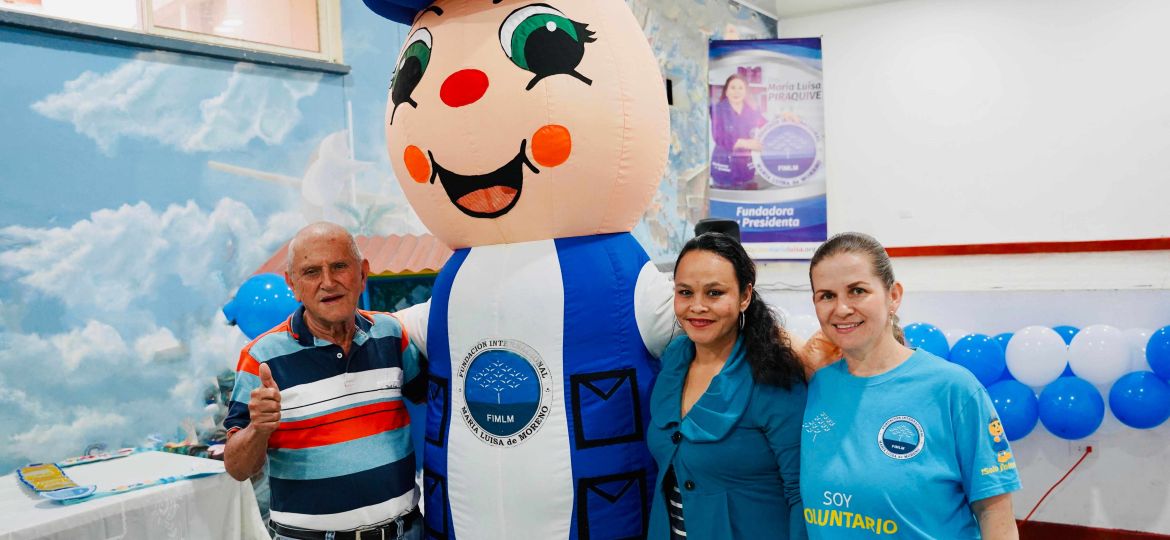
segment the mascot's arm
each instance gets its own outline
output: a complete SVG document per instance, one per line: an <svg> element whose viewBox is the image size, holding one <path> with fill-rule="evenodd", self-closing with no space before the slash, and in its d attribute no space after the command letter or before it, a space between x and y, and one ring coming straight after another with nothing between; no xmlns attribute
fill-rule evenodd
<svg viewBox="0 0 1170 540"><path fill-rule="evenodd" d="M819 330L811 337L807 341L800 337L781 328L780 330L788 340L793 350L797 353L804 369L806 380L810 380L816 371L831 364L840 359L843 355L842 351L834 344Z"/></svg>
<svg viewBox="0 0 1170 540"><path fill-rule="evenodd" d="M402 358L404 373L404 383L402 389L402 396L414 403L422 403L426 401L426 392L428 387L426 351L425 347L426 331L430 304L429 300L424 303L416 305L392 314L402 327L404 333L408 339L408 343L403 345Z"/></svg>
<svg viewBox="0 0 1170 540"><path fill-rule="evenodd" d="M673 282L651 262L647 262L640 271L634 292L635 316L641 336L646 347L654 357L658 358L672 339L676 328L673 310Z"/></svg>
<svg viewBox="0 0 1170 540"><path fill-rule="evenodd" d="M429 317L430 299L425 302L409 307L393 314L402 324L405 329L410 342L421 351L425 356L426 348L427 329Z"/></svg>

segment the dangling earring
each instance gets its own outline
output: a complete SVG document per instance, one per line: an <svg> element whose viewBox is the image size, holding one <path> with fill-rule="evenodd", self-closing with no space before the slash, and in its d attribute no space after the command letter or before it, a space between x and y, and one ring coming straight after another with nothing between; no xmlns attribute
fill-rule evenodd
<svg viewBox="0 0 1170 540"><path fill-rule="evenodd" d="M895 325L896 317L895 313L892 309L889 313L889 318L890 326L892 327Z"/></svg>
<svg viewBox="0 0 1170 540"><path fill-rule="evenodd" d="M742 331L745 325L745 312L741 311L739 319L739 330L741 330Z"/></svg>

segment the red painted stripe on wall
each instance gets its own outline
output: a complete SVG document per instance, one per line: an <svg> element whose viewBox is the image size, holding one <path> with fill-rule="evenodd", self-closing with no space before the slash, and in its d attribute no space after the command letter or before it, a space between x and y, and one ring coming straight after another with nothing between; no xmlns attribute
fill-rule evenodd
<svg viewBox="0 0 1170 540"><path fill-rule="evenodd" d="M887 247L888 254L892 257L983 255L1100 252L1170 250L1170 237L1159 238L1071 242L1042 242L950 245L894 247Z"/></svg>
<svg viewBox="0 0 1170 540"><path fill-rule="evenodd" d="M1068 540L1139 540L1170 539L1170 536L1145 532L1114 529L1105 529L1055 523L1030 521L1028 522L1017 522L1021 540L1049 540L1053 539Z"/></svg>

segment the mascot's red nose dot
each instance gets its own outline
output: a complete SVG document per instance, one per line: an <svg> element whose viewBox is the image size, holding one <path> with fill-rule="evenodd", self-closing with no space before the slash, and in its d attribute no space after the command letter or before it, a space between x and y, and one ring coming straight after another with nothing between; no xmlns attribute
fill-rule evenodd
<svg viewBox="0 0 1170 540"><path fill-rule="evenodd" d="M451 107L460 107L471 104L479 100L485 93L489 85L488 77L484 72L474 69L465 69L456 72L449 76L442 84L440 91L440 96L443 102Z"/></svg>

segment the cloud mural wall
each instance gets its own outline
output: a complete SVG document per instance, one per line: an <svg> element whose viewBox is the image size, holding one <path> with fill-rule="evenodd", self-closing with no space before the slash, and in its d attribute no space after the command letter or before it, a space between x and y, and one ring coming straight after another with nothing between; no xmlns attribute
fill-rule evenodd
<svg viewBox="0 0 1170 540"><path fill-rule="evenodd" d="M10 247L0 252L0 275L16 289L4 298L35 311L61 310L58 332L26 332L7 323L0 331L0 401L15 405L23 414L6 416L0 424L0 440L6 441L4 458L19 461L54 459L80 453L90 444L103 444L110 448L141 444L147 435L159 434L163 440L177 441L182 420L202 418L204 389L214 384L217 372L234 366L234 354L247 342L238 329L229 326L219 310L237 286L303 223L298 212L279 213L260 221L245 204L225 198L213 209L205 210L192 203L156 210L143 203L94 212L91 218L64 228L7 227L0 230L0 242Z"/></svg>
<svg viewBox="0 0 1170 540"><path fill-rule="evenodd" d="M316 93L322 74L300 72L242 62L236 63L227 79L209 84L204 71L184 65L184 57L176 53L156 51L136 54L134 59L106 73L86 71L76 78L65 82L62 90L32 104L33 110L51 119L72 123L77 132L89 137L107 154L111 154L120 139L129 137L153 139L186 153L233 150L245 147L255 139L270 145L279 145L285 137L303 118L297 104L304 98Z"/></svg>
<svg viewBox="0 0 1170 540"><path fill-rule="evenodd" d="M352 73L342 76L131 48L0 26L1 101L0 166L0 440L0 472L34 461L50 461L80 454L96 443L112 448L140 444L151 434L171 442L184 439L190 424L206 417L204 395L219 370L232 369L246 338L219 313L239 285L305 222L328 218L364 235L426 232L403 197L385 152L383 117L393 60L407 30L369 13L359 1L342 4L344 55ZM656 259L672 259L696 218L690 177L702 166L687 148L706 148L705 55L677 48L685 41L720 35L734 26L742 32L775 32L766 23L723 0L629 0L653 41L664 70L675 81L674 136L668 173L647 219L635 232Z"/></svg>
<svg viewBox="0 0 1170 540"><path fill-rule="evenodd" d="M0 470L77 455L98 444L110 448L142 444L151 436L163 441L180 441L209 416L205 400L220 371L233 369L246 338L219 312L239 285L301 226L324 215L306 210L302 194L283 185L210 168L209 162L230 162L266 176L308 180L317 210L344 201L358 214L369 213L349 196L363 168L348 146L345 87L340 76L73 41L46 34L0 27L0 61L22 78L0 80L6 99L0 106L0 115L10 121L0 133L0 157L7 165L0 183L0 202L6 218L0 229L0 410ZM383 208L395 205L384 197L377 201Z"/></svg>

